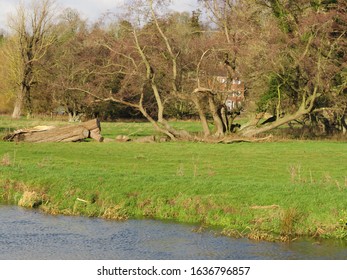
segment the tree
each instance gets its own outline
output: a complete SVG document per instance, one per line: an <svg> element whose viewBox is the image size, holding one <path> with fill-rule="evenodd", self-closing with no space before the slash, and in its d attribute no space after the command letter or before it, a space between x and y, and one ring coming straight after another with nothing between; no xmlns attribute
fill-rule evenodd
<svg viewBox="0 0 347 280"><path fill-rule="evenodd" d="M223 137L234 132L246 136L254 136L293 121L314 127L322 126L327 133L346 128L345 118L347 108L346 83L346 3L338 0L331 1L251 0L201 0L202 5L213 23L210 27L200 24L200 11L190 13L169 13L164 8L169 1L159 0L141 0L132 2L130 15L111 22L101 20L89 27L74 10L66 10L59 21L53 21L53 1L36 2L32 10L25 10L23 5L19 7L16 20L12 19L13 34L2 45L4 62L9 68L6 86L17 85L15 109L12 116L18 117L24 104L29 115L39 103L41 108L64 106L71 120L76 119L92 105L97 108L100 102L112 101L138 111L160 131L172 139L180 138L195 139L192 134L174 129L168 120L177 105L200 117L204 136ZM239 107L227 108L226 96L233 89L236 78L240 78L242 82L238 89L243 91L246 84L246 103ZM253 116L249 123L235 129L234 119L241 113ZM261 124L257 114L272 113L272 118ZM212 130L209 124L212 120L214 126Z"/></svg>
<svg viewBox="0 0 347 280"><path fill-rule="evenodd" d="M41 84L45 85L45 91L50 93L50 98L55 107L63 107L65 111L69 116L69 122L78 121L87 106L89 99L87 94L74 88L85 87L92 78L94 66L93 65L94 59L98 54L93 55L93 50L88 43L90 33L86 26L86 22L80 18L78 12L71 9L65 9L59 18L57 24L51 29L55 35L56 39L55 43L48 51L42 66L45 70L45 74L42 80Z"/></svg>
<svg viewBox="0 0 347 280"><path fill-rule="evenodd" d="M328 124L327 118L322 116L320 112L334 111L333 115L340 119L340 127L343 127L344 117L346 111L345 90L346 54L346 5L344 1L314 1L262 0L256 1L257 5L252 1L202 0L203 5L210 15L211 19L225 37L225 47L228 51L229 57L233 58L229 63L231 69L237 72L246 81L248 91L247 102L254 101L259 107L248 108L247 112L254 111L254 118L237 132L245 136L253 136L273 129L292 121L300 121L306 118L313 119L317 115ZM259 125L259 117L254 109L260 112L268 112L274 115L269 121Z"/></svg>
<svg viewBox="0 0 347 280"><path fill-rule="evenodd" d="M14 80L18 87L14 109L12 115L13 118L17 118L23 113L23 105L26 109L29 116L32 112L32 104L31 91L33 87L37 82L37 77L40 71L38 65L45 55L48 49L55 39L50 32L51 30L55 12L53 0L33 0L28 8L22 3L18 6L16 14L10 18L9 25L12 31L11 36L11 45L7 48L6 53L10 58L13 75L10 78Z"/></svg>
<svg viewBox="0 0 347 280"><path fill-rule="evenodd" d="M265 15L255 6L253 1L205 0L200 0L210 20L214 25L206 34L204 40L210 40L210 43L202 42L200 52L201 56L199 64L197 63L199 70L198 84L194 91L199 94L200 113L203 106L208 110L204 114L208 113L213 117L216 136L224 136L225 134L235 132L232 128L236 126L233 123L236 116L240 114L245 105L228 112L225 103L227 92L232 90L231 82L240 78L242 82L246 81L247 88L249 93L253 91L252 95L248 94L248 102L256 98L253 89L260 90L259 82L260 82L255 70L262 66L260 58L265 49L264 44L259 44L263 38L260 35L263 31L266 24ZM217 76L225 77L224 85L217 81ZM210 134L205 128L205 136ZM251 106L246 105L247 109Z"/></svg>
<svg viewBox="0 0 347 280"><path fill-rule="evenodd" d="M98 44L110 53L109 59L100 64L97 71L100 78L107 76L112 76L116 85L108 90L98 91L86 89L79 89L82 91L87 92L97 100L112 101L134 108L140 112L149 121L153 124L156 129L173 139L177 137L191 137L187 132L178 131L171 127L166 119L165 112L166 101L173 98L173 94L179 91L180 87L181 69L178 60L180 53L180 49L174 47L173 40L168 36L173 34L170 30L170 25L168 20L160 18L156 12L156 5L162 2L149 0L136 7L144 8L138 16L140 18L148 15L146 22L142 25L137 25L135 21L130 25L121 20L120 23L121 37L118 32L115 36L104 36L99 37ZM112 83L112 79L108 81Z"/></svg>
<svg viewBox="0 0 347 280"><path fill-rule="evenodd" d="M269 72L269 78L270 85L268 93L271 97L267 99L273 104L274 121L263 126L248 125L243 128L242 134L250 136L265 132L292 121L299 121L307 117L311 118L319 112L330 110L337 111L333 104L338 105L341 122L346 114L346 98L345 94L346 82L343 76L346 70L346 29L342 27L346 25L346 4L342 1L337 1L333 4L325 4L314 1L300 6L293 6L291 1L261 1L272 10L273 15L278 21L277 30L272 33L277 35L269 43L272 59L272 68ZM338 102L331 102L333 100Z"/></svg>
<svg viewBox="0 0 347 280"><path fill-rule="evenodd" d="M3 113L10 113L9 107L10 108L11 107L13 100L13 85L12 85L10 80L5 78L5 77L9 75L9 69L10 65L9 60L5 52L4 51L7 47L8 42L7 41L7 37L6 39L5 35L1 34L0 37L0 62L1 60L0 69L0 77L2 77L0 80L0 112Z"/></svg>

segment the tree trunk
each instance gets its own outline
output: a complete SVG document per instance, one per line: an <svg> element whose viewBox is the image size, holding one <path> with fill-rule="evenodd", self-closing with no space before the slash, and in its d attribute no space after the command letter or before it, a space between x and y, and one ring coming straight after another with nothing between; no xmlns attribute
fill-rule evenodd
<svg viewBox="0 0 347 280"><path fill-rule="evenodd" d="M30 86L26 85L24 81L22 85L20 88L20 90L17 95L14 108L12 115L12 118L18 119L21 115L23 110L24 105L25 106L27 110L27 116L30 117L31 117L32 113L32 105L30 93Z"/></svg>
<svg viewBox="0 0 347 280"><path fill-rule="evenodd" d="M86 138L92 138L99 142L103 142L103 138L100 134L101 129L100 122L96 119L94 119L83 123L79 125L72 125L56 128L51 128L44 130L41 128L36 128L25 130L19 130L15 132L4 137L4 140L11 141L36 142L34 143L47 142L72 142L82 140Z"/></svg>
<svg viewBox="0 0 347 280"><path fill-rule="evenodd" d="M278 119L274 122L260 127L251 126L247 126L240 130L240 135L247 137L252 137L261 133L263 133L271 130L289 122L292 121L299 119L299 118L308 113L308 110L303 109L299 109L295 114L289 115L282 118Z"/></svg>
<svg viewBox="0 0 347 280"><path fill-rule="evenodd" d="M24 99L25 107L27 114L27 118L30 119L32 117L33 113L32 103L31 96L31 86L29 85L24 85L26 86L22 86L22 90Z"/></svg>
<svg viewBox="0 0 347 280"><path fill-rule="evenodd" d="M209 104L211 113L214 121L215 129L215 135L219 137L224 135L225 130L224 125L219 113L218 114L218 109L213 99L213 96L209 95Z"/></svg>
<svg viewBox="0 0 347 280"><path fill-rule="evenodd" d="M161 99L157 85L155 81L154 75L151 79L151 86L156 100L156 104L158 109L158 113L157 114L158 122L160 122L160 123L164 121L164 116L163 118L164 112L164 106Z"/></svg>
<svg viewBox="0 0 347 280"><path fill-rule="evenodd" d="M345 135L347 134L347 127L346 116L342 116L341 120L342 130L342 134Z"/></svg>
<svg viewBox="0 0 347 280"><path fill-rule="evenodd" d="M229 122L229 119L232 120L230 119L232 118L228 118L228 116L227 112L224 107L223 107L219 110L220 114L220 117L223 124L224 132L225 133L229 133L230 131L231 122Z"/></svg>
<svg viewBox="0 0 347 280"><path fill-rule="evenodd" d="M69 119L68 121L74 123L72 122L76 122L80 121L81 115L77 113L79 112L73 111L74 112L69 111L68 113Z"/></svg>
<svg viewBox="0 0 347 280"><path fill-rule="evenodd" d="M199 117L203 130L205 136L209 136L211 133L208 124L206 116L204 111L198 98L199 97L193 97L192 100L194 103L199 115Z"/></svg>
<svg viewBox="0 0 347 280"><path fill-rule="evenodd" d="M17 96L16 99L13 112L12 114L12 118L17 119L19 119L22 113L23 103L23 95L21 91Z"/></svg>
<svg viewBox="0 0 347 280"><path fill-rule="evenodd" d="M307 98L304 95L303 97L301 105L296 112L292 114L276 120L276 121L268 125L256 128L257 127L244 127L239 133L243 136L251 137L261 133L266 132L278 127L291 121L297 120L306 114L310 113L313 109L314 103L317 97L318 86L315 86L311 95Z"/></svg>

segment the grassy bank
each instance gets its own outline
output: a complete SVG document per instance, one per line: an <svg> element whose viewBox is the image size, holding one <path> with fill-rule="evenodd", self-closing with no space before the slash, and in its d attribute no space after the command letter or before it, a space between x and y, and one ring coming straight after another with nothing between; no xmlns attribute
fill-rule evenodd
<svg viewBox="0 0 347 280"><path fill-rule="evenodd" d="M222 229L224 234L234 236L244 236L254 239L280 240L285 241L301 236L347 239L347 144L340 142L327 142L294 141L290 142L221 144L187 143L183 142L171 143L97 143L93 142L77 143L51 143L37 144L0 142L0 201L32 207L37 206L48 213L59 214L95 216L113 219L140 218L145 217L195 223L204 227L216 226ZM130 134L126 131L135 131L137 135L145 135L150 133L151 129L147 124L121 124L111 123L102 125L106 134L111 137L115 134Z"/></svg>

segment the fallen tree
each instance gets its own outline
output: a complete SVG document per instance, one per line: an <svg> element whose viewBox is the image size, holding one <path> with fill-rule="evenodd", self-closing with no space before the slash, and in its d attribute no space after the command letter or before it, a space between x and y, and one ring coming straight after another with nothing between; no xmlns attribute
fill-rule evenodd
<svg viewBox="0 0 347 280"><path fill-rule="evenodd" d="M87 138L91 138L101 143L105 139L100 135L101 130L100 123L98 119L94 119L89 121L82 123L78 125L70 125L62 127L42 126L35 127L31 129L21 129L7 135L3 138L5 141L28 142L34 142L38 143L43 142L74 142L83 140Z"/></svg>

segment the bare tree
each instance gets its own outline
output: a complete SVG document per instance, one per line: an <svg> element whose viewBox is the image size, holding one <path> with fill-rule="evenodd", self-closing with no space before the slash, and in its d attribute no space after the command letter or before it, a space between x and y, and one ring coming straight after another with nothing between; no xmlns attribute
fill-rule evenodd
<svg viewBox="0 0 347 280"><path fill-rule="evenodd" d="M54 37L50 32L55 14L54 4L54 0L34 0L30 3L30 7L25 6L23 2L18 6L16 14L11 16L9 21L9 25L12 31L11 38L13 45L7 49L7 55L11 58L14 75L12 77L15 81L18 87L14 109L12 115L13 118L19 118L23 111L23 106L26 107L28 115L32 114L32 107L31 92L32 88L37 82L36 78L40 70L38 66L39 63L45 55L49 47L54 41Z"/></svg>
<svg viewBox="0 0 347 280"><path fill-rule="evenodd" d="M96 92L95 89L80 88L81 91L86 92L97 100L112 101L131 107L141 112L144 117L153 124L156 129L165 134L172 139L181 138L183 137L188 138L192 137L186 132L176 130L170 125L165 116L165 107L168 100L173 98L175 93L179 92L180 84L179 80L181 68L178 64L178 58L180 54L180 50L174 47L170 35L168 19L161 19L157 13L157 4L161 6L161 1L147 0L137 4L137 8L141 8L139 18L146 18L146 22L139 25L135 21L131 24L124 24L124 18L120 22L121 36L111 36L108 34L104 36L100 36L96 43L110 53L108 61L105 61L97 70L99 77L104 76L112 76L115 81L117 80L117 86L107 91L104 87L104 92Z"/></svg>

